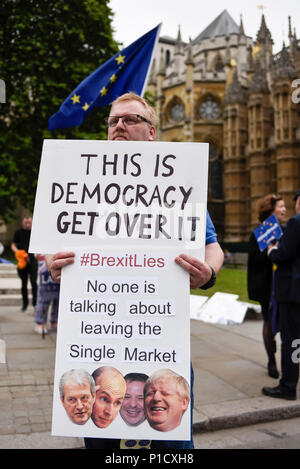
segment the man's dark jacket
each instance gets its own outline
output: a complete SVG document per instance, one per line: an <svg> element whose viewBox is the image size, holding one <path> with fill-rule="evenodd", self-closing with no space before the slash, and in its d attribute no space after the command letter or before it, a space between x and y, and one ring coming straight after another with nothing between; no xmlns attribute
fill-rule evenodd
<svg viewBox="0 0 300 469"><path fill-rule="evenodd" d="M277 269L275 272L275 297L278 303L296 303L300 304L300 212L298 214L289 219L283 235L279 243L278 249L272 250L269 254L270 260L277 265Z"/></svg>
<svg viewBox="0 0 300 469"><path fill-rule="evenodd" d="M252 231L248 244L247 280L248 298L266 305L268 305L270 301L272 282L272 263L267 254L267 250L260 251L254 232Z"/></svg>

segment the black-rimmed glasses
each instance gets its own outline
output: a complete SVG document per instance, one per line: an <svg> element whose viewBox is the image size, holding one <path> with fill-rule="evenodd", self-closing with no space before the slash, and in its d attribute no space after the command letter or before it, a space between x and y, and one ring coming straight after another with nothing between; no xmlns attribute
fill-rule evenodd
<svg viewBox="0 0 300 469"><path fill-rule="evenodd" d="M122 119L122 123L127 126L133 126L138 124L143 121L150 125L152 125L152 123L144 117L138 114L125 114L127 115L119 116L110 116L107 118L105 118L105 122L108 127L116 127L119 121L119 119Z"/></svg>

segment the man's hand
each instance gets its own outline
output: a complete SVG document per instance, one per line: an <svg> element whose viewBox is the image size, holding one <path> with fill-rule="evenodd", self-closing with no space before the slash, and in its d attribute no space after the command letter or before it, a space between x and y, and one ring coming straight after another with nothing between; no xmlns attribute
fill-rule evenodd
<svg viewBox="0 0 300 469"><path fill-rule="evenodd" d="M182 254L175 258L175 262L187 271L190 275L190 288L192 289L199 288L206 284L211 278L212 274L212 267L216 275L217 275L222 267L224 259L224 254L218 242L214 242L205 246L205 262L201 262L198 258L193 257L186 254Z"/></svg>
<svg viewBox="0 0 300 469"><path fill-rule="evenodd" d="M278 247L279 243L279 241L277 241L271 244L267 247L267 253L268 253L273 249Z"/></svg>
<svg viewBox="0 0 300 469"><path fill-rule="evenodd" d="M210 279L212 275L212 271L210 266L206 262L202 262L196 258L185 254L182 254L175 258L175 262L188 272L190 276L190 288L193 289L198 288L206 284Z"/></svg>
<svg viewBox="0 0 300 469"><path fill-rule="evenodd" d="M74 263L75 252L60 252L53 255L45 255L47 267L50 273L52 278L55 282L59 283L61 279L61 269L66 266L70 264Z"/></svg>

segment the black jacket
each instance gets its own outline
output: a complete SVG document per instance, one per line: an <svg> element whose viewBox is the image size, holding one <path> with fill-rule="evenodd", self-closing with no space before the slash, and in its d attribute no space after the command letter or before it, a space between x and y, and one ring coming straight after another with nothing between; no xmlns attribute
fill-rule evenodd
<svg viewBox="0 0 300 469"><path fill-rule="evenodd" d="M270 300L272 281L272 263L267 254L267 251L260 251L253 231L249 237L248 250L247 277L248 295L249 299L260 302L261 303L268 304Z"/></svg>
<svg viewBox="0 0 300 469"><path fill-rule="evenodd" d="M270 260L278 266L275 272L275 297L278 303L300 303L300 213L289 219L285 230L277 249L272 250L269 255Z"/></svg>

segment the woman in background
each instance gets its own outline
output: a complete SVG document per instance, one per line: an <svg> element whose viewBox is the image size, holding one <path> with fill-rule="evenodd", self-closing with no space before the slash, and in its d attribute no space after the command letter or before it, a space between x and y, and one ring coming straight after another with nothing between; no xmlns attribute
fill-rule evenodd
<svg viewBox="0 0 300 469"><path fill-rule="evenodd" d="M56 283L51 277L46 265L45 256L40 254L36 254L36 258L38 261L38 266L39 280L37 297L37 301L35 309L35 326L34 330L39 334L47 334L47 318L49 309L51 306L51 315L50 320L51 326L51 330L55 331L57 330L60 284Z"/></svg>
<svg viewBox="0 0 300 469"><path fill-rule="evenodd" d="M248 260L248 295L249 299L260 302L261 307L261 311L263 319L263 340L268 358L268 373L270 377L277 379L279 375L277 368L275 355L276 351L276 346L275 335L272 330L272 311L271 304L272 274L273 266L267 255L267 250L261 251L260 250L253 231L249 239ZM261 223L274 213L279 224L283 223L285 217L286 209L284 202L281 196L277 194L269 194L258 201L258 218Z"/></svg>

